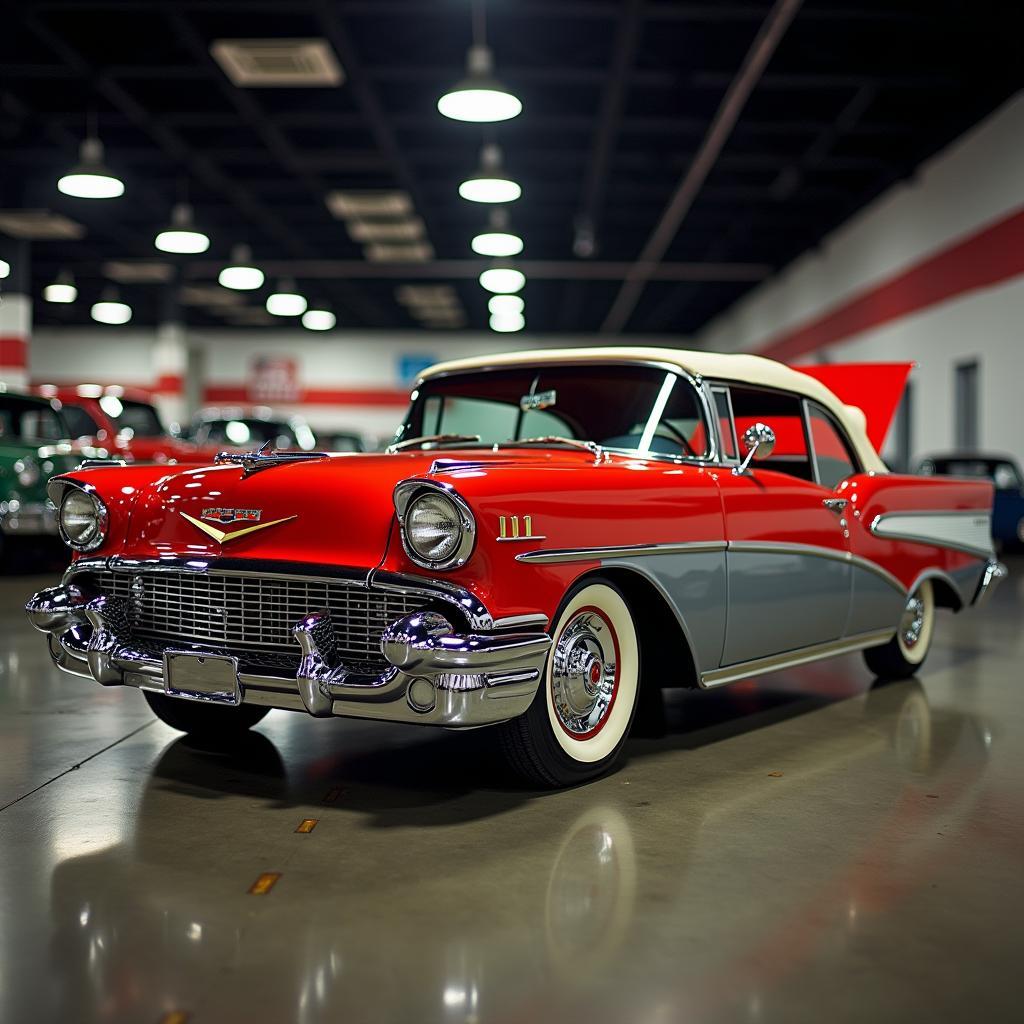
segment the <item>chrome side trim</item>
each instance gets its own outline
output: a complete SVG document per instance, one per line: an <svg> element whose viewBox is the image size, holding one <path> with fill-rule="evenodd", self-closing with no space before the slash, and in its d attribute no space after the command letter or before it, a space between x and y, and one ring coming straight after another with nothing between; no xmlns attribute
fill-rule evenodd
<svg viewBox="0 0 1024 1024"><path fill-rule="evenodd" d="M849 653L888 642L896 632L893 628L828 642L720 668L701 674L700 681L702 688L710 688L758 675L794 667L821 659Z"/></svg>
<svg viewBox="0 0 1024 1024"><path fill-rule="evenodd" d="M520 627L537 627L543 629L548 625L548 616L542 613L526 613L517 615L505 616L494 620L492 627L496 630Z"/></svg>
<svg viewBox="0 0 1024 1024"><path fill-rule="evenodd" d="M884 538L900 539L935 546L945 547L984 557L992 555L991 528L991 512L983 510L960 510L938 511L925 510L882 514L874 518L869 527L872 534Z"/></svg>
<svg viewBox="0 0 1024 1024"><path fill-rule="evenodd" d="M701 542L677 542L598 547L541 550L522 553L514 557L517 561L535 563L565 563L587 561L601 561L619 558L628 558L640 555L710 552L725 550L728 546L726 540Z"/></svg>
<svg viewBox="0 0 1024 1024"><path fill-rule="evenodd" d="M824 558L856 566L874 574L891 585L903 595L909 591L895 576L876 563L848 551L798 543L778 542L730 542L727 550L737 552L790 554Z"/></svg>
<svg viewBox="0 0 1024 1024"><path fill-rule="evenodd" d="M1009 571L1004 564L994 559L990 559L987 563L976 592L971 602L973 606L982 606L990 599L993 592L1001 581L1009 575Z"/></svg>

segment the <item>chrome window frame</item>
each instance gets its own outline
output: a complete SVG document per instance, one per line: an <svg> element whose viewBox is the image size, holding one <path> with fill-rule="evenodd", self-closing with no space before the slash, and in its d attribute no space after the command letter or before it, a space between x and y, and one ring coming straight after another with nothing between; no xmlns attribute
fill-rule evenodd
<svg viewBox="0 0 1024 1024"><path fill-rule="evenodd" d="M717 421L717 415L713 415L713 403L709 402L709 394L702 376L691 374L677 365L654 360L636 360L608 361L568 358L544 365L552 367L583 366L609 367L618 364L660 370L684 379L696 392L699 411L703 417L708 450L703 456L676 455L622 448L601 446L601 450L648 460L702 466L731 464L722 460ZM417 378L412 389L410 406L395 435L394 443L400 442L420 387L431 381L452 377L532 367L528 363L512 364L496 366L484 366L471 369L452 370ZM502 451L500 444L493 446L485 446L487 450Z"/></svg>

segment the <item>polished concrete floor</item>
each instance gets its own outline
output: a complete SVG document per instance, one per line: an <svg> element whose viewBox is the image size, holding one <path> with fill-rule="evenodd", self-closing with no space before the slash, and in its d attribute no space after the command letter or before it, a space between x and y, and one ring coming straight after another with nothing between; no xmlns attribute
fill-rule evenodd
<svg viewBox="0 0 1024 1024"><path fill-rule="evenodd" d="M577 790L543 795L515 787L488 758L486 737L274 713L230 756L197 748L152 718L137 691L104 688L56 672L19 609L24 597L52 576L4 576L0 591L0 1022L26 1022L458 1022L949 1021L1021 1019L1019 970L1024 949L1024 562L988 609L940 620L935 647L920 679L875 689L857 656L715 691L671 696L666 736L631 740L620 771ZM249 892L262 875L277 879L262 895ZM296 832L303 819L316 819L312 832Z"/></svg>

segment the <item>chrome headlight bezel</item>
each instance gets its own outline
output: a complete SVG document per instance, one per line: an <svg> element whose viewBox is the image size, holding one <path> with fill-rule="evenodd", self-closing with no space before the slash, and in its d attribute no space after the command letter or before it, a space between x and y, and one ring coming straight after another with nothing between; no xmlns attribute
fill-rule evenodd
<svg viewBox="0 0 1024 1024"><path fill-rule="evenodd" d="M449 485L433 481L410 480L399 483L395 488L394 501L403 549L412 562L421 567L434 571L445 571L459 568L466 564L473 553L476 541L476 520L467 502ZM459 524L461 535L453 551L443 559L431 559L419 552L409 535L409 517L418 501L428 497L436 501L443 501L450 505L453 516Z"/></svg>
<svg viewBox="0 0 1024 1024"><path fill-rule="evenodd" d="M92 551L101 546L107 536L109 521L108 509L93 488L68 483L60 501L57 518L59 534L64 543L75 551L84 552ZM87 497L92 505L95 528L84 541L73 539L65 526L65 509L68 502L73 496L76 500Z"/></svg>

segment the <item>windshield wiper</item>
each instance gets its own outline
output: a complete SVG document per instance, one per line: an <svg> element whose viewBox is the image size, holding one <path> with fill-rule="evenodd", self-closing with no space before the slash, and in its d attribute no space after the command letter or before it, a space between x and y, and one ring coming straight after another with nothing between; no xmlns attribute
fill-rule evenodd
<svg viewBox="0 0 1024 1024"><path fill-rule="evenodd" d="M600 462L604 453L601 445L591 440L582 440L556 435L547 435L500 442L499 447L514 447L523 445L542 444L560 444L588 451L595 456L595 462Z"/></svg>
<svg viewBox="0 0 1024 1024"><path fill-rule="evenodd" d="M477 443L481 441L481 436L477 434L473 435L448 433L442 434L426 435L412 438L391 444L387 447L387 452L392 453L412 446L431 444L437 445L468 442Z"/></svg>

